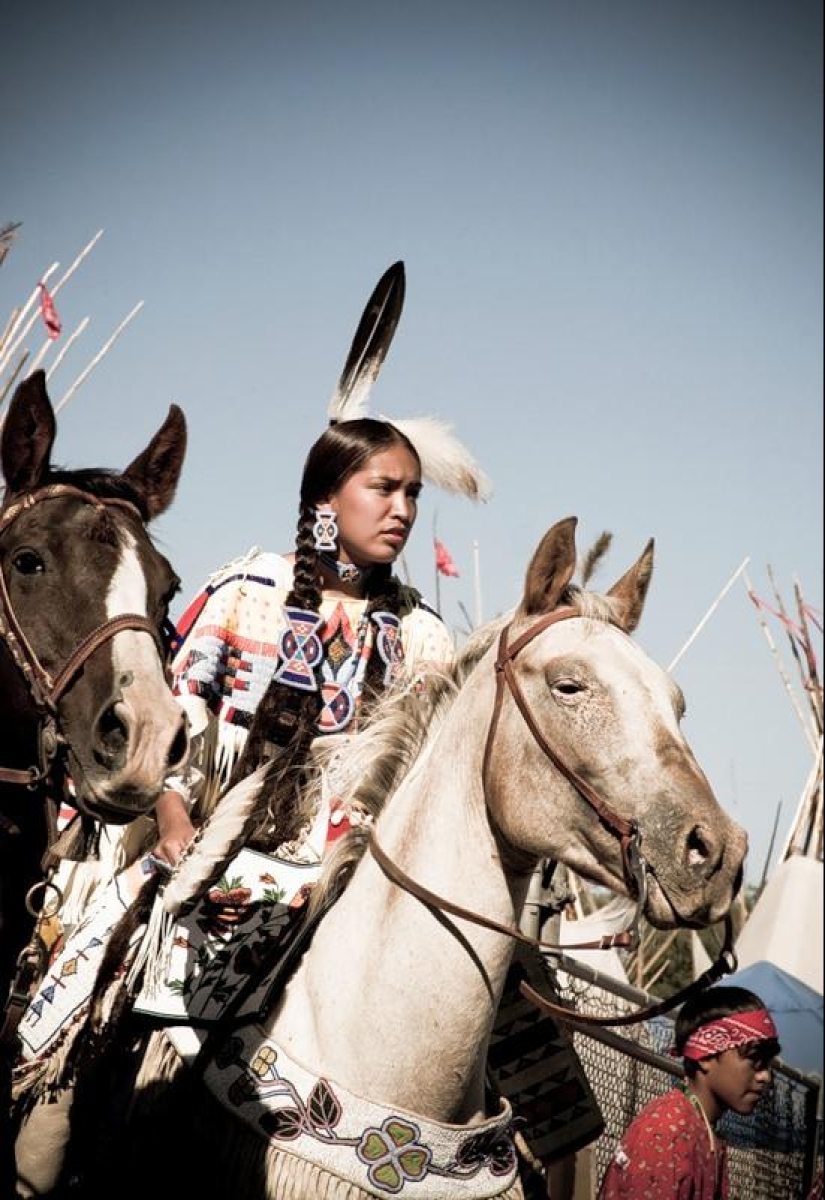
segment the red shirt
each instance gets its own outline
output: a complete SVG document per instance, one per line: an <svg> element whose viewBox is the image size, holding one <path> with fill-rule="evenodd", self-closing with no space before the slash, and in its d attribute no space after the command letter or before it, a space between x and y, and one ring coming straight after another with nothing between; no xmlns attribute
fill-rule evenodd
<svg viewBox="0 0 825 1200"><path fill-rule="evenodd" d="M628 1128L621 1140L605 1175L598 1195L600 1200L728 1200L728 1178L725 1145L715 1139L715 1150L711 1148L707 1127L702 1115L681 1090L673 1089L646 1106Z"/></svg>

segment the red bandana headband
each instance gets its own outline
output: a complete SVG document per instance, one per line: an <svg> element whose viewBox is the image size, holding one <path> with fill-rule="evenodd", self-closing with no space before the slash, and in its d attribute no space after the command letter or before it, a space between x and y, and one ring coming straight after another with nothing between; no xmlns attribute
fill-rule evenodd
<svg viewBox="0 0 825 1200"><path fill-rule="evenodd" d="M682 1057L696 1061L700 1061L733 1048L753 1042L779 1040L776 1027L768 1011L763 1009L725 1016L700 1027L689 1037L681 1053Z"/></svg>

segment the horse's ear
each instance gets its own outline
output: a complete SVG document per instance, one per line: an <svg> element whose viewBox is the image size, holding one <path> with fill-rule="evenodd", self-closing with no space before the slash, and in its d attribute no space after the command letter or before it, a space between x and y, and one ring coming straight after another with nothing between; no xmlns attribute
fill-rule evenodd
<svg viewBox="0 0 825 1200"><path fill-rule="evenodd" d="M652 573L654 554L654 539L651 538L637 561L613 586L606 595L612 599L617 622L627 633L632 633L638 625L644 605Z"/></svg>
<svg viewBox="0 0 825 1200"><path fill-rule="evenodd" d="M0 451L3 473L9 492L14 493L36 488L47 472L56 431L54 411L46 390L45 372L40 368L18 385L10 404L3 427Z"/></svg>
<svg viewBox="0 0 825 1200"><path fill-rule="evenodd" d="M520 608L525 615L549 612L555 608L575 572L576 562L575 532L577 524L577 517L569 517L553 525L544 536L533 556L527 571L524 594Z"/></svg>
<svg viewBox="0 0 825 1200"><path fill-rule="evenodd" d="M187 432L184 413L177 405L171 404L166 419L145 450L132 461L123 474L143 497L148 516L150 521L168 508L174 497L186 450Z"/></svg>

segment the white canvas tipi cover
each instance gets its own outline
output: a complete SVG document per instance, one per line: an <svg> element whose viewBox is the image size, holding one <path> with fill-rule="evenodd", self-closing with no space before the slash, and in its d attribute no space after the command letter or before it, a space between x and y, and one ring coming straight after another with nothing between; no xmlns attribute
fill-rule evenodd
<svg viewBox="0 0 825 1200"><path fill-rule="evenodd" d="M760 961L770 962L805 983L821 995L823 991L823 861L807 856L793 854L777 866L746 921L735 946L739 967L745 967Z"/></svg>

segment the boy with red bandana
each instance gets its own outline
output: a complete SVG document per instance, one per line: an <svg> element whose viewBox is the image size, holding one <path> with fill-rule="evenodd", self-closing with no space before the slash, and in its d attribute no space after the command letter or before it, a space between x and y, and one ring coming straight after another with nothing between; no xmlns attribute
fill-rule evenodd
<svg viewBox="0 0 825 1200"><path fill-rule="evenodd" d="M675 1088L648 1104L624 1133L602 1182L598 1200L729 1200L726 1148L713 1129L721 1115L729 1110L745 1115L752 1113L771 1078L770 1063L780 1049L774 1022L761 1000L747 989L720 986L701 993L682 1007L676 1021L674 1054L683 1058L686 1076L684 1086Z"/></svg>

